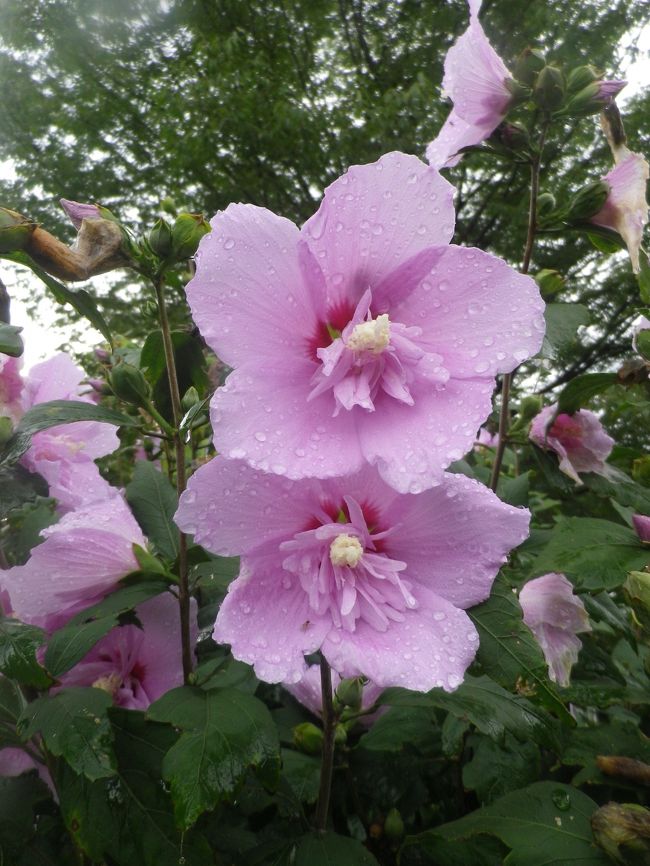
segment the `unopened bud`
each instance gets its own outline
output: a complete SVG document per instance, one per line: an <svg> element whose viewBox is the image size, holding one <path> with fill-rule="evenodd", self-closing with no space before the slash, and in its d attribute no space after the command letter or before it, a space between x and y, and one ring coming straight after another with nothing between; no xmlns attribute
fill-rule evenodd
<svg viewBox="0 0 650 866"><path fill-rule="evenodd" d="M565 284L565 279L561 273L553 269L543 269L535 275L535 279L540 289L542 296L546 299L555 295L563 289Z"/></svg>
<svg viewBox="0 0 650 866"><path fill-rule="evenodd" d="M148 244L156 256L163 259L168 257L172 248L172 230L168 223L162 219L157 219L147 237Z"/></svg>
<svg viewBox="0 0 650 866"><path fill-rule="evenodd" d="M77 230L80 229L83 219L97 219L101 218L100 210L98 205L89 203L81 203L74 201L61 198L60 203L67 216Z"/></svg>
<svg viewBox="0 0 650 866"><path fill-rule="evenodd" d="M557 204L554 195L548 192L544 192L538 196L537 203L537 211L539 216L543 217L549 214L556 209Z"/></svg>
<svg viewBox="0 0 650 866"><path fill-rule="evenodd" d="M590 114L602 110L603 106L607 104L625 87L627 82L620 80L613 80L609 81L594 81L575 94L568 102L566 106L566 113L572 115Z"/></svg>
<svg viewBox="0 0 650 866"><path fill-rule="evenodd" d="M519 415L522 421L529 421L541 411L542 405L542 400L539 396L531 395L522 399L519 404Z"/></svg>
<svg viewBox="0 0 650 866"><path fill-rule="evenodd" d="M400 840L404 833L404 822L400 813L396 808L391 808L386 816L384 824L384 833L386 837L394 841Z"/></svg>
<svg viewBox="0 0 650 866"><path fill-rule="evenodd" d="M646 863L648 854L650 854L650 810L637 804L621 804L610 802L596 811L591 818L592 831L597 842L615 861L623 864ZM634 855L646 855L638 858Z"/></svg>
<svg viewBox="0 0 650 866"><path fill-rule="evenodd" d="M342 680L336 689L335 694L335 698L341 707L348 707L356 711L361 710L364 683L365 681L363 677L355 677Z"/></svg>
<svg viewBox="0 0 650 866"><path fill-rule="evenodd" d="M534 97L539 106L547 112L557 111L564 101L565 93L564 79L561 71L555 67L547 65L542 69L537 78L534 90Z"/></svg>
<svg viewBox="0 0 650 866"><path fill-rule="evenodd" d="M650 329L645 329L641 330L636 334L635 341L635 347L637 351L645 360L650 361Z"/></svg>
<svg viewBox="0 0 650 866"><path fill-rule="evenodd" d="M25 249L36 226L36 224L18 213L5 208L0 208L0 253L7 253Z"/></svg>
<svg viewBox="0 0 650 866"><path fill-rule="evenodd" d="M646 572L635 572L628 573L623 589L627 600L633 610L634 616L639 625L647 631L650 630L650 574Z"/></svg>
<svg viewBox="0 0 650 866"><path fill-rule="evenodd" d="M298 725L293 728L293 742L297 749L308 754L318 754L322 751L323 739L323 731L315 725L309 722L305 722Z"/></svg>
<svg viewBox="0 0 650 866"><path fill-rule="evenodd" d="M209 223L199 214L182 213L176 219L172 228L171 253L175 261L181 261L190 257L196 253L201 238L211 230Z"/></svg>
<svg viewBox="0 0 650 866"><path fill-rule="evenodd" d="M89 379L88 383L93 390L98 394L103 395L110 395L113 391L104 380L100 379Z"/></svg>
<svg viewBox="0 0 650 866"><path fill-rule="evenodd" d="M94 350L94 354L96 358L100 363L105 364L109 364L112 356L110 352L97 346Z"/></svg>
<svg viewBox="0 0 650 866"><path fill-rule="evenodd" d="M115 395L126 403L145 408L149 403L150 391L149 386L142 372L135 366L126 362L121 362L113 368L110 378L110 386Z"/></svg>
<svg viewBox="0 0 650 866"><path fill-rule="evenodd" d="M191 386L185 393L182 398L181 405L184 412L188 412L191 408L200 402L200 397L195 387Z"/></svg>
<svg viewBox="0 0 650 866"><path fill-rule="evenodd" d="M4 446L10 439L13 433L13 427L11 419L3 415L0 419L0 447Z"/></svg>
<svg viewBox="0 0 650 866"><path fill-rule="evenodd" d="M335 728L334 735L334 742L336 746L344 746L347 741L347 732L345 726L341 724L337 724Z"/></svg>
<svg viewBox="0 0 650 866"><path fill-rule="evenodd" d="M516 61L513 72L513 76L517 81L529 86L533 85L537 76L545 66L545 60L544 56L539 50L527 48L519 55Z"/></svg>
<svg viewBox="0 0 650 866"><path fill-rule="evenodd" d="M161 210L166 213L170 215L175 217L177 213L177 207L175 201L171 197L167 196L161 201L160 206Z"/></svg>
<svg viewBox="0 0 650 866"><path fill-rule="evenodd" d="M597 180L586 185L577 191L570 202L567 213L567 219L571 221L578 221L587 220L599 212L602 208L610 192L610 188L608 184L601 180Z"/></svg>
<svg viewBox="0 0 650 866"><path fill-rule="evenodd" d="M580 91L599 80L600 76L597 70L592 65L584 65L573 69L567 74L566 84L567 94L574 95Z"/></svg>

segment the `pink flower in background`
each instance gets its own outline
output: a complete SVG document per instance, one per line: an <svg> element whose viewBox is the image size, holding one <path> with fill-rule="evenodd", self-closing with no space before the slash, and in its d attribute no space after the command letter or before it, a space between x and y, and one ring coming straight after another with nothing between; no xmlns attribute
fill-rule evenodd
<svg viewBox="0 0 650 866"><path fill-rule="evenodd" d="M640 154L632 152L623 145L615 153L616 165L603 179L610 186L610 191L603 207L590 221L596 224L612 229L620 234L627 245L634 273L639 273L639 252L643 236L644 227L648 219L648 205L646 199L646 187L649 174L649 167L647 161Z"/></svg>
<svg viewBox="0 0 650 866"><path fill-rule="evenodd" d="M509 71L490 43L478 19L481 0L469 0L470 18L469 26L447 53L444 65L443 94L452 100L453 108L436 138L428 145L426 153L427 159L434 168L453 167L462 158L458 151L465 147L479 144L490 136L506 115L512 99L507 83L512 78Z"/></svg>
<svg viewBox="0 0 650 866"><path fill-rule="evenodd" d="M632 516L632 522L635 530L640 540L647 543L650 542L650 517L642 515L636 514Z"/></svg>
<svg viewBox="0 0 650 866"><path fill-rule="evenodd" d="M59 201L66 214L77 230L81 228L82 219L102 219L99 207L94 204L84 203L80 203L62 198Z"/></svg>
<svg viewBox="0 0 650 866"><path fill-rule="evenodd" d="M479 430L474 450L479 451L483 448L489 448L493 449L498 447L499 439L499 432L491 433L484 427Z"/></svg>
<svg viewBox="0 0 650 866"><path fill-rule="evenodd" d="M14 777L33 770L37 771L39 776L44 783L55 793L55 789L50 775L45 765L39 762L21 748L8 747L0 749L0 777Z"/></svg>
<svg viewBox="0 0 650 866"><path fill-rule="evenodd" d="M59 522L40 531L44 541L32 550L31 557L25 564L0 572L0 586L9 593L13 615L22 620L52 630L59 628L75 613L96 602L113 589L118 581L139 567L132 548L133 544L145 546L146 541L128 507L119 493L105 482L105 498L64 515Z"/></svg>
<svg viewBox="0 0 650 866"><path fill-rule="evenodd" d="M560 459L559 469L580 484L579 472L592 472L603 475L608 474L605 462L613 447L614 441L604 430L597 416L591 411L582 409L571 415L561 413L551 422L558 406L554 405L544 408L532 421L529 436L532 441L541 448L554 451Z"/></svg>
<svg viewBox="0 0 650 866"><path fill-rule="evenodd" d="M589 619L582 601L573 591L573 587L563 574L550 573L527 582L520 591L519 598L523 613L523 619L540 645L549 669L549 678L563 687L569 686L570 670L577 660L582 643L576 634L591 631Z"/></svg>
<svg viewBox="0 0 650 866"><path fill-rule="evenodd" d="M4 354L0 354L0 417L8 417L15 425L22 414L22 403L21 399L23 387L23 382L20 372L21 360Z"/></svg>
<svg viewBox="0 0 650 866"><path fill-rule="evenodd" d="M319 664L308 667L303 676L298 682L284 686L289 693L315 715L320 716L322 711L322 699L320 669ZM381 694L384 689L369 681L363 688L362 699L362 709L367 709L372 706ZM332 685L334 693L341 681L340 675L332 671ZM363 724L364 719L371 720L370 716L360 718ZM373 712L372 721L377 714Z"/></svg>
<svg viewBox="0 0 650 866"><path fill-rule="evenodd" d="M135 611L143 628L132 625L116 627L105 637L73 668L60 678L62 686L92 686L103 689L111 695L116 705L131 709L143 709L167 691L183 684L179 611L177 600L166 592L139 605ZM196 602L192 598L192 642L196 642Z"/></svg>
<svg viewBox="0 0 650 866"><path fill-rule="evenodd" d="M215 458L192 475L176 516L176 523L207 549L222 555L242 555L240 575L231 585L217 617L214 634L216 641L231 644L234 657L253 665L259 678L272 682L297 683L306 673L305 655L320 649L334 670L343 677L365 675L378 687L398 685L423 692L437 686L450 690L458 686L477 649L478 635L464 609L484 600L508 551L528 536L529 511L506 505L484 486L461 475L446 475L441 485L416 496L395 493L370 466L351 477L322 481L311 479L296 482L252 469L244 462Z"/></svg>
<svg viewBox="0 0 650 866"><path fill-rule="evenodd" d="M390 152L374 164L353 167L326 190L321 207L302 229L262 208L234 203L212 220L213 231L201 240L196 275L187 287L188 300L203 337L224 362L236 369L213 397L212 414L215 447L228 457L244 459L253 467L292 478L337 476L357 471L366 463L375 464L386 481L400 491L419 492L440 481L444 468L471 448L478 428L490 412L495 374L511 370L539 349L544 331L543 305L536 283L486 252L449 245L454 226L453 189L440 175L413 156Z"/></svg>

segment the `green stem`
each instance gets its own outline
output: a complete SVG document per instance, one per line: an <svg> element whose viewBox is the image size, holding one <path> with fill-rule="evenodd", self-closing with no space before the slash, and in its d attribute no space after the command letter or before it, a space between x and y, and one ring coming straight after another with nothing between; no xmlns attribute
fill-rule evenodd
<svg viewBox="0 0 650 866"><path fill-rule="evenodd" d="M322 718L324 733L323 742L319 792L315 816L315 827L318 832L324 833L326 829L333 772L335 723L336 719L333 705L331 671L328 662L321 654L320 668L321 676Z"/></svg>
<svg viewBox="0 0 650 866"><path fill-rule="evenodd" d="M179 497L186 488L185 446L178 428L182 419L181 400L170 328L165 303L163 277L154 282L168 378L174 428L171 432L175 452L176 474L176 486ZM189 577L186 535L180 531L179 536L179 586L178 591L181 633L182 659L184 680L187 685L193 667L190 622L190 606Z"/></svg>

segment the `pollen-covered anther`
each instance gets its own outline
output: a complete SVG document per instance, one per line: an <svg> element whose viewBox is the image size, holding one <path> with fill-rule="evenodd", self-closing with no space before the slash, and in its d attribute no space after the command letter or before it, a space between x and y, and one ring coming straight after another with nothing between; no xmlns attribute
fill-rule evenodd
<svg viewBox="0 0 650 866"><path fill-rule="evenodd" d="M383 314L374 319L356 325L346 342L348 348L357 351L369 351L378 354L384 351L388 346L390 342L390 322L388 314Z"/></svg>
<svg viewBox="0 0 650 866"><path fill-rule="evenodd" d="M344 533L337 536L332 542L330 546L330 560L334 566L346 566L353 567L357 565L363 554L363 548L358 538Z"/></svg>
<svg viewBox="0 0 650 866"><path fill-rule="evenodd" d="M108 693L109 695L114 696L121 684L121 678L116 672L111 674L100 677L92 683L92 688L98 688Z"/></svg>

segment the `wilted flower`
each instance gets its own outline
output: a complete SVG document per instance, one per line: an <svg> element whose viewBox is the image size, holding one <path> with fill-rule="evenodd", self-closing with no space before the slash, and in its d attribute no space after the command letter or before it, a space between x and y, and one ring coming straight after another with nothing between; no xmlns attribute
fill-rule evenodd
<svg viewBox="0 0 650 866"><path fill-rule="evenodd" d="M504 504L486 487L461 475L448 475L441 485L419 495L397 494L370 466L351 477L321 481L310 479L297 482L251 469L245 462L215 458L192 475L176 516L177 524L205 548L222 555L242 554L240 575L231 585L217 617L214 639L231 644L234 657L254 665L258 677L271 682L297 683L306 673L305 655L320 649L334 670L343 677L365 676L378 686L399 685L423 692L435 686L455 689L476 652L478 635L464 609L486 598L496 574L508 551L528 535L529 512Z"/></svg>
<svg viewBox="0 0 650 866"><path fill-rule="evenodd" d="M76 229L80 230L83 219L101 219L102 215L98 205L89 203L80 203L62 198L59 201L66 214Z"/></svg>
<svg viewBox="0 0 650 866"><path fill-rule="evenodd" d="M80 662L60 678L62 686L92 686L102 689L111 695L116 705L132 709L143 709L167 691L183 684L179 611L177 601L167 592L139 604L135 612L143 627L128 625L115 628L94 646ZM191 600L193 640L196 640L196 602Z"/></svg>
<svg viewBox="0 0 650 866"><path fill-rule="evenodd" d="M400 491L419 492L440 481L444 468L472 447L477 429L490 413L495 374L511 370L539 349L544 331L543 306L536 283L485 252L448 245L454 229L453 188L436 172L414 157L392 152L373 164L353 167L327 189L319 211L299 230L289 221L252 205L233 204L212 220L213 231L203 239L198 254L196 275L187 288L188 301L203 336L223 361L236 369L212 399L215 447L225 455L290 478L338 476L359 470L364 463L376 464L386 481Z"/></svg>
<svg viewBox="0 0 650 866"><path fill-rule="evenodd" d="M579 472L592 472L603 475L608 474L605 462L613 447L614 441L604 430L597 416L589 410L582 409L571 415L562 412L554 418L558 406L554 405L546 407L533 419L529 435L531 440L541 448L554 451L560 459L559 469L580 484Z"/></svg>
<svg viewBox="0 0 650 866"><path fill-rule="evenodd" d="M434 168L451 167L457 164L461 157L458 152L464 147L478 144L487 139L505 117L513 97L507 83L513 77L490 43L478 19L481 0L469 0L470 20L469 26L447 53L444 65L443 94L451 98L453 105L451 112L437 136L427 147L426 156Z"/></svg>
<svg viewBox="0 0 650 866"><path fill-rule="evenodd" d="M632 152L623 145L615 151L616 166L602 179L610 186L610 192L603 207L590 221L596 224L612 229L620 234L627 245L634 273L639 273L639 252L642 240L644 227L648 219L648 205L646 199L646 186L649 175L649 165L642 155Z"/></svg>
<svg viewBox="0 0 650 866"><path fill-rule="evenodd" d="M578 658L578 654L582 644L576 634L591 631L589 619L581 599L575 595L571 584L563 574L550 573L528 581L521 589L519 599L523 613L523 620L530 629L542 649L548 666L550 679L564 687L569 685L571 668Z"/></svg>

